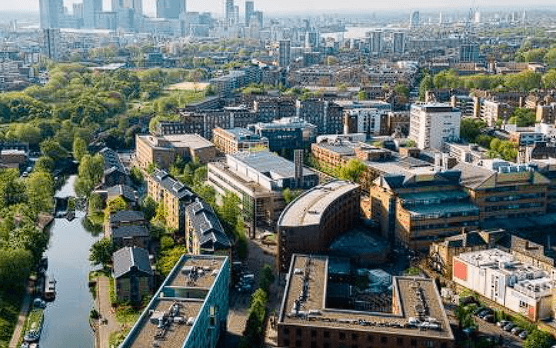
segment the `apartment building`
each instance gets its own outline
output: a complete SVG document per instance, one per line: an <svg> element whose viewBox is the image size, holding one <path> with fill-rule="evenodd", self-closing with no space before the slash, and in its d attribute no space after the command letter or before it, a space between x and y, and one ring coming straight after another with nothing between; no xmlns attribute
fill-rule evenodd
<svg viewBox="0 0 556 348"><path fill-rule="evenodd" d="M292 117L288 118L284 118L267 123L257 123L249 125L247 128L260 137L268 139L268 146L270 151L278 152L284 149L291 150L307 148L311 143L315 141L317 134L317 127L303 119L296 117Z"/></svg>
<svg viewBox="0 0 556 348"><path fill-rule="evenodd" d="M510 104L498 101L492 100L483 100L480 106L480 118L486 122L487 126L492 127L496 126L499 121L503 122L507 122L511 116L513 112L514 108Z"/></svg>
<svg viewBox="0 0 556 348"><path fill-rule="evenodd" d="M253 106L254 110L257 114L257 118L259 122L267 123L276 120L288 117L294 117L296 114L296 102L294 98L290 98L278 97L274 98L272 97L267 97L258 99L253 102Z"/></svg>
<svg viewBox="0 0 556 348"><path fill-rule="evenodd" d="M136 247L125 247L118 250L113 254L114 275L114 288L115 294L118 300L124 302L129 301L135 303L140 303L144 297L150 295L154 286L154 273L151 267L148 251L142 248Z"/></svg>
<svg viewBox="0 0 556 348"><path fill-rule="evenodd" d="M304 348L321 347L325 348L342 347L410 347L451 348L455 346L454 337L439 294L433 280L424 278L392 277L392 295L385 293L391 300L390 304L378 311L364 304L371 304L370 297L356 296L352 290L355 285L349 282L349 275L340 278L332 266L332 260L325 256L304 255L294 254L291 260L284 293L277 320L277 342L280 347L300 347ZM356 303L361 306L350 306L349 303Z"/></svg>
<svg viewBox="0 0 556 348"><path fill-rule="evenodd" d="M319 98L310 98L305 100L298 100L296 103L296 116L316 126L318 134L341 134L343 131L343 108L335 103Z"/></svg>
<svg viewBox="0 0 556 348"><path fill-rule="evenodd" d="M448 104L432 103L424 103L422 104L412 104L410 114L410 129L409 138L415 141L419 149L428 149L441 150L445 142L459 139L460 133L461 112Z"/></svg>
<svg viewBox="0 0 556 348"><path fill-rule="evenodd" d="M237 128L227 129L217 128L213 130L213 141L216 147L224 154L231 154L244 151L267 149L269 148L269 142L267 138L256 133L246 128Z"/></svg>
<svg viewBox="0 0 556 348"><path fill-rule="evenodd" d="M552 304L553 298L553 277L555 273L554 269L549 272L518 259L508 252L496 248L465 253L454 256L453 261L452 280L457 284L476 292L494 302L524 316L533 321L551 318L554 312Z"/></svg>
<svg viewBox="0 0 556 348"><path fill-rule="evenodd" d="M203 254L222 255L231 257L231 248L232 244L227 235L220 221L211 206L198 197L193 204L187 205L185 219L185 242L188 253L195 255Z"/></svg>
<svg viewBox="0 0 556 348"><path fill-rule="evenodd" d="M207 184L215 188L218 198L223 196L228 192L234 192L241 200L241 208L246 230L249 236L254 237L257 227L269 229L274 229L276 221L285 206L282 191L287 188L293 190L303 190L312 188L318 184L318 174L307 168L303 168L301 162L295 164L279 156L267 151L260 152L228 154L225 162L216 162L208 164Z"/></svg>
<svg viewBox="0 0 556 348"><path fill-rule="evenodd" d="M156 201L159 205L163 204L167 212L166 221L167 226L180 232L184 232L185 212L187 205L193 203L196 197L184 184L173 178L165 171L157 169L152 175L146 175L148 195Z"/></svg>
<svg viewBox="0 0 556 348"><path fill-rule="evenodd" d="M221 336L226 333L229 304L230 262L228 257L208 255L183 255L172 270L121 344L119 348L149 348L153 347L166 348L216 348Z"/></svg>
<svg viewBox="0 0 556 348"><path fill-rule="evenodd" d="M307 191L285 208L277 222L278 244L278 262L280 272L287 272L293 253L299 253L315 254L327 252L334 239L345 233L356 225L359 219L360 203L360 188L358 184L342 181L334 181L326 184L317 186Z"/></svg>
<svg viewBox="0 0 556 348"><path fill-rule="evenodd" d="M179 155L185 161L196 160L204 164L214 160L216 157L217 151L214 144L197 134L177 134L175 135L154 136L152 135L136 135L136 145L135 160L137 165L141 168L145 169L152 163L159 167L167 171Z"/></svg>
<svg viewBox="0 0 556 348"><path fill-rule="evenodd" d="M386 120L388 112L391 112L392 108L391 104L383 101L364 101L338 100L334 102L343 108L344 118L344 134L346 129L350 133L360 133L377 136L378 135L386 134Z"/></svg>
<svg viewBox="0 0 556 348"><path fill-rule="evenodd" d="M547 105L538 105L536 108L536 121L538 122L550 124L554 125L556 122L556 103L552 102Z"/></svg>
<svg viewBox="0 0 556 348"><path fill-rule="evenodd" d="M453 169L461 172L461 183L468 193L472 201L480 210L480 217L481 221L522 217L534 215L544 215L547 210L547 196L550 180L536 170L535 166L527 165L518 165L500 160L483 160L475 164L463 163L457 164Z"/></svg>
<svg viewBox="0 0 556 348"><path fill-rule="evenodd" d="M459 171L449 170L439 171L433 167L424 167L411 170L401 170L382 175L376 179L370 190L371 204L371 218L380 225L382 236L398 244L411 249L420 250L428 250L431 243L460 233L462 227L475 228L479 225L479 208L471 202L470 196L462 187L460 181L461 175Z"/></svg>

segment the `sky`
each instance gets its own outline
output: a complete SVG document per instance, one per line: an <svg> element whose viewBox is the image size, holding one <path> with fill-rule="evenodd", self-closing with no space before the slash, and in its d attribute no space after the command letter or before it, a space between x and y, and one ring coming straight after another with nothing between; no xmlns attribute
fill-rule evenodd
<svg viewBox="0 0 556 348"><path fill-rule="evenodd" d="M530 9L532 5L547 6L554 5L555 0L507 0L468 0L458 1L434 0L409 0L387 1L359 0L273 0L254 0L256 9L271 13L292 13L299 12L332 13L336 11L358 13L362 11L399 10L434 8L440 9L450 7L471 7L474 3L480 7L511 7L522 8L525 4ZM0 0L0 11L20 11L24 10L33 11L39 11L39 0ZM221 0L187 0L188 11L208 11L220 14L222 7ZM155 0L143 0L145 14L153 16L155 12ZM83 0L64 0L65 6L71 8L73 3L81 2ZM240 13L243 13L244 5L244 0L236 0L236 5L240 5ZM104 0L104 10L110 9L110 0Z"/></svg>

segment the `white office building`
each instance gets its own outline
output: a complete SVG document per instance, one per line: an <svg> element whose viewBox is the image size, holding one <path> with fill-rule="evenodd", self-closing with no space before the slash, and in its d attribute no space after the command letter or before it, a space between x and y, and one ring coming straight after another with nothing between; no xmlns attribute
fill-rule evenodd
<svg viewBox="0 0 556 348"><path fill-rule="evenodd" d="M416 142L416 146L420 149L429 149L442 150L443 146L446 141L453 141L459 139L460 133L461 112L448 104L435 103L412 104L410 114L410 127L409 138Z"/></svg>
<svg viewBox="0 0 556 348"><path fill-rule="evenodd" d="M521 314L534 321L553 317L552 292L554 287L553 276L554 270L550 271L544 270L539 267L520 261L512 254L499 249L490 249L479 251L469 252L454 256L452 266L452 278L454 282L479 294L517 313Z"/></svg>

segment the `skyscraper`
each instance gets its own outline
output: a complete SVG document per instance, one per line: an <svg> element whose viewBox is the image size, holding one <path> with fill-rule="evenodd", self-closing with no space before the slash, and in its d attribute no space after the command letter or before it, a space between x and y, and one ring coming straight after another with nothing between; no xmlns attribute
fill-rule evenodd
<svg viewBox="0 0 556 348"><path fill-rule="evenodd" d="M394 53L404 53L405 51L405 33L401 32L395 32L393 35L393 49Z"/></svg>
<svg viewBox="0 0 556 348"><path fill-rule="evenodd" d="M368 33L370 37L370 43L369 52L372 53L379 53L382 51L383 47L383 31L379 30L374 30Z"/></svg>
<svg viewBox="0 0 556 348"><path fill-rule="evenodd" d="M40 29L59 28L59 20L62 16L64 11L63 0L39 0L40 12Z"/></svg>
<svg viewBox="0 0 556 348"><path fill-rule="evenodd" d="M160 18L175 19L179 19L180 14L186 12L186 0L157 0L157 17Z"/></svg>
<svg viewBox="0 0 556 348"><path fill-rule="evenodd" d="M246 1L245 4L245 21L246 25L249 25L254 13L254 1Z"/></svg>
<svg viewBox="0 0 556 348"><path fill-rule="evenodd" d="M41 53L45 56L52 60L57 61L59 57L60 29L44 28L46 29L41 29L40 36L40 45Z"/></svg>
<svg viewBox="0 0 556 348"><path fill-rule="evenodd" d="M228 24L230 24L232 22L234 14L234 0L223 0L225 1L224 4L225 19L227 23Z"/></svg>
<svg viewBox="0 0 556 348"><path fill-rule="evenodd" d="M136 15L143 15L142 4L142 0L112 0L111 5L112 3L112 12L116 12L120 9L133 9Z"/></svg>
<svg viewBox="0 0 556 348"><path fill-rule="evenodd" d="M412 11L410 17L410 27L411 29L418 28L420 23L420 16L419 11Z"/></svg>
<svg viewBox="0 0 556 348"><path fill-rule="evenodd" d="M83 0L83 10L84 28L97 28L97 19L98 13L102 12L102 0Z"/></svg>
<svg viewBox="0 0 556 348"><path fill-rule="evenodd" d="M282 40L280 41L279 42L279 66L281 67L285 67L289 66L291 58L291 44L289 40Z"/></svg>

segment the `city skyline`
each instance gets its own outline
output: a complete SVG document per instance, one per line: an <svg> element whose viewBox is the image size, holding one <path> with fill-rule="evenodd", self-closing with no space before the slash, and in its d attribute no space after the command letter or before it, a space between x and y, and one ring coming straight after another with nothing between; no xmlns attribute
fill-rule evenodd
<svg viewBox="0 0 556 348"><path fill-rule="evenodd" d="M330 0L300 2L292 0L284 0L282 1L261 1L255 4L257 8L267 13L282 13L286 14L297 13L318 13L338 11L342 13L352 11L409 11L413 9L433 10L454 9L465 9L474 5L472 1L468 3L453 3L447 4L440 0L430 0L426 2L415 0L406 0L398 5L387 3L366 3L356 0L344 1L338 7L338 2ZM553 5L551 0L537 0L525 8L522 1L515 0L491 0L486 3L482 3L479 8L489 9L497 7L523 9L534 9L538 7ZM223 11L222 0L208 0L204 1L188 1L188 11L197 12L209 12L221 15ZM39 12L39 0L22 0L3 4L3 11L22 11ZM156 17L156 0L143 0L144 15ZM64 0L64 6L71 10L73 3L82 3L82 0ZM103 0L103 10L111 10L111 0ZM245 0L235 2L243 11Z"/></svg>

